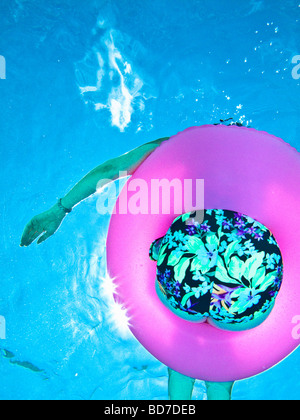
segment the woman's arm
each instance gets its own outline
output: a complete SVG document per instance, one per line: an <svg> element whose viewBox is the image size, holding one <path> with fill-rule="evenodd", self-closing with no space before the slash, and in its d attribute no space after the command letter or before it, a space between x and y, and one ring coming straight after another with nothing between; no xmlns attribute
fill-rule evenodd
<svg viewBox="0 0 300 420"><path fill-rule="evenodd" d="M140 165L162 142L170 138L166 137L145 144L119 157L110 160L100 165L91 171L74 186L61 200L48 210L34 217L26 226L22 235L20 246L28 246L43 233L36 243L40 244L56 232L65 216L75 205L96 192L97 188L102 187L109 182L120 178L120 172L125 172L130 176Z"/></svg>
<svg viewBox="0 0 300 420"><path fill-rule="evenodd" d="M77 183L61 200L62 205L68 209L72 209L75 205L96 192L97 188L101 188L109 182L118 179L120 176L120 172L126 172L128 176L134 173L134 172L147 157L164 141L170 138L162 138L145 144L116 158L109 160L95 168Z"/></svg>

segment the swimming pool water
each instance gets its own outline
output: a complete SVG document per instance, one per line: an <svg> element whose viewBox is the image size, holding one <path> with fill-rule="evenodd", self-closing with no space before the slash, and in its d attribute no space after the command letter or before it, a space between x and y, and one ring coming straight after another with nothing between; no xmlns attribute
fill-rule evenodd
<svg viewBox="0 0 300 420"><path fill-rule="evenodd" d="M195 0L124 0L63 0L12 0L0 3L0 130L2 174L0 181L1 236L0 315L6 319L5 340L0 334L0 399L167 399L167 369L147 352L122 325L118 310L113 306L111 292L105 277L105 238L110 216L97 213L97 195L88 199L67 216L58 232L43 244L20 249L19 244L24 225L34 216L48 209L90 170L106 160L154 139L174 134L190 126L216 122L231 117L238 121L282 137L300 151L300 127L299 80L294 57L300 55L299 31L300 1L252 0L246 2ZM300 352L299 348L280 364L256 377L235 383L233 399L299 399ZM198 380L193 398L205 399L204 383Z"/></svg>

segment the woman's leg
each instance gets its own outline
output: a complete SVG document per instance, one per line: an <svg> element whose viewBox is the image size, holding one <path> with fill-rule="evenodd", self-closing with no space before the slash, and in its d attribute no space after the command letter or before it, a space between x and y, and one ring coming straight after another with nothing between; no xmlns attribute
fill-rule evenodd
<svg viewBox="0 0 300 420"><path fill-rule="evenodd" d="M168 368L169 378L169 400L191 400L195 379L188 377ZM207 396L208 400L231 400L232 390L234 382L212 382L206 381Z"/></svg>
<svg viewBox="0 0 300 420"><path fill-rule="evenodd" d="M168 385L169 387L169 400L192 400L192 394L195 380L189 377L183 375L169 368L168 367L169 379Z"/></svg>
<svg viewBox="0 0 300 420"><path fill-rule="evenodd" d="M231 400L232 389L234 384L234 382L210 382L206 381L207 395L208 400Z"/></svg>

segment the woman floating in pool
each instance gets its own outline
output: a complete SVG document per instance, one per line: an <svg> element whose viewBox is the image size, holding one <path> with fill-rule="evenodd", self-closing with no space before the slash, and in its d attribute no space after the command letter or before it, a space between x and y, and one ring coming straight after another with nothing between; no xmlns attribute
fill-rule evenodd
<svg viewBox="0 0 300 420"><path fill-rule="evenodd" d="M150 248L150 258L157 262L157 274L156 285L157 293L163 303L178 316L192 322L207 322L217 328L233 331L244 331L255 327L262 323L271 312L282 281L283 266L281 252L274 237L267 227L243 214L223 209L216 209L184 214L176 218L164 236L153 242ZM21 241L21 246L27 246L40 236L37 243L41 243L55 233L67 213L71 212L73 207L94 193L109 180L116 180L121 170L131 176L135 171L160 144L170 138L162 138L143 145L119 157L103 163L88 174L63 198L47 211L34 217L25 228ZM193 379L169 369L169 398L187 400L191 399L194 383ZM206 382L208 399L230 399L234 382ZM225 269L225 265L229 265L229 272Z"/></svg>

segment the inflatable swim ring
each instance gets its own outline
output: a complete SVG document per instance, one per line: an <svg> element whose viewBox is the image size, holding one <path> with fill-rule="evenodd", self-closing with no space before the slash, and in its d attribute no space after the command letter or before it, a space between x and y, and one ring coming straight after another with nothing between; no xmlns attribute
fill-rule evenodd
<svg viewBox="0 0 300 420"><path fill-rule="evenodd" d="M293 319L300 313L300 196L299 192L300 178L300 154L284 141L270 134L245 127L205 125L188 129L172 137L157 148L143 163L129 180L119 196L110 223L107 240L107 271L117 286L115 299L126 308L130 321L130 329L141 344L154 356L173 370L194 378L209 381L234 381L261 373L279 362L299 345L300 340L292 334L294 326ZM129 208L120 212L118 206L136 198L138 181L142 180L149 186L147 199L151 200L151 179L166 179L170 181L174 179L204 179L205 208L216 209L230 209L247 215L268 227L276 238L282 253L284 268L283 282L273 310L268 318L256 328L243 332L222 331L208 324L194 323L180 318L170 311L160 300L155 291L156 264L149 259L149 247L153 240L164 235L176 216L176 212L154 214L143 212L133 215ZM184 208L186 212L193 210Z"/></svg>

